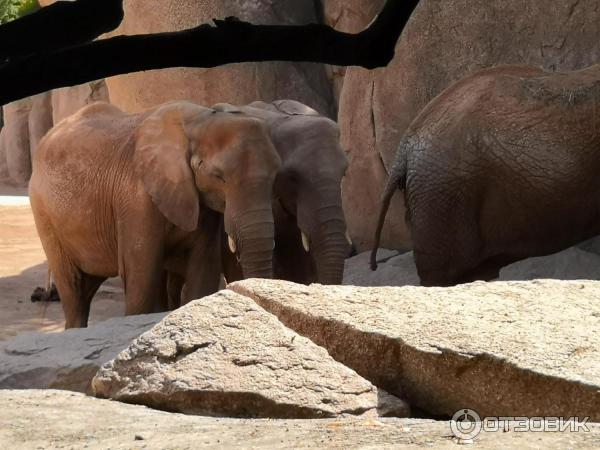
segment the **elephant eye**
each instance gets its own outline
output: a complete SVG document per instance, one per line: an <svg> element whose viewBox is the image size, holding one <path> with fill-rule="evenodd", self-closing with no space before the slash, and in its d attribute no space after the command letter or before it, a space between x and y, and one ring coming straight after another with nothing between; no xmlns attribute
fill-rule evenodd
<svg viewBox="0 0 600 450"><path fill-rule="evenodd" d="M225 183L225 180L223 175L222 172L216 170L212 172L212 175L224 183Z"/></svg>

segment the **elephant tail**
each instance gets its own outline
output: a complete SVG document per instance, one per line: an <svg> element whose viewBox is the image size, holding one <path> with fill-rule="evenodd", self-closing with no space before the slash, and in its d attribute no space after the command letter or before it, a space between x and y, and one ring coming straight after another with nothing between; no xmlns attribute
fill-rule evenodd
<svg viewBox="0 0 600 450"><path fill-rule="evenodd" d="M377 226L375 233L374 245L371 253L370 266L373 271L377 269L377 251L380 244L381 235L387 213L393 196L397 189L404 190L406 185L407 163L407 154L403 141L399 147L395 163L392 168L386 185L380 201L380 207Z"/></svg>

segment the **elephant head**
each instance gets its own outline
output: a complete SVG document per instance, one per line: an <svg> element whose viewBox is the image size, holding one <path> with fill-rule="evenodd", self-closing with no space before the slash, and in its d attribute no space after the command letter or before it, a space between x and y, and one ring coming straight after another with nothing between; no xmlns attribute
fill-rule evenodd
<svg viewBox="0 0 600 450"><path fill-rule="evenodd" d="M284 162L276 178L274 189L276 199L287 213L296 217L298 236L316 271L316 281L323 284L342 284L345 257L349 257L351 242L347 232L341 197L341 182L348 166L348 160L340 144L338 127L335 122L320 115L315 111L301 104L291 101L280 101L273 104L279 111L288 115L289 119L270 125L273 140Z"/></svg>
<svg viewBox="0 0 600 450"><path fill-rule="evenodd" d="M281 161L270 139L268 127L262 120L239 113L217 111L186 102L174 102L165 105L150 113L139 126L135 138L135 161L143 184L159 211L173 224L186 232L197 230L203 207L224 214L224 225L231 251L237 254L245 277L272 277L272 256L274 244L274 225L272 211L272 190L276 174L280 167Z"/></svg>

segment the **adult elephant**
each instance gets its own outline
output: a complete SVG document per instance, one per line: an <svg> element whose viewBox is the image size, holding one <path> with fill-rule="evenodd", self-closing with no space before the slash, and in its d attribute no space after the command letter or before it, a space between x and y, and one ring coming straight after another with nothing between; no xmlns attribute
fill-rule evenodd
<svg viewBox="0 0 600 450"><path fill-rule="evenodd" d="M302 283L342 284L345 258L349 256L351 243L347 234L344 213L342 207L340 185L349 163L339 142L340 133L337 124L306 105L292 100L279 100L271 103L258 101L241 107L224 104L214 105L215 109L226 111L239 111L251 116L265 120L269 126L271 138L283 162L274 184L274 210L275 229L274 274L276 278ZM225 274L228 281L240 279L242 274L239 266L229 252L224 250Z"/></svg>
<svg viewBox="0 0 600 450"><path fill-rule="evenodd" d="M553 253L600 233L600 113L600 66L596 65L584 70L568 73L546 73L539 69L525 66L503 66L478 72L454 84L429 103L411 125L402 140L383 197L375 239L377 244L391 197L398 188L403 189L407 208L407 219L413 239L415 261L422 284L444 286L481 279L488 280L497 277L500 267L521 259ZM376 245L370 262L375 269Z"/></svg>
<svg viewBox="0 0 600 450"><path fill-rule="evenodd" d="M225 230L239 255L244 275L250 277L271 277L274 230L272 211L272 185L281 161L271 142L266 124L261 120L244 115L219 112L187 102L172 102L139 114L127 114L110 104L96 103L81 110L52 129L42 142L34 160L30 189L31 203L37 228L60 295L66 319L66 328L86 326L92 297L106 277L120 275L125 283L126 314L152 313L164 286L164 269L187 276L189 296L197 298L217 290L220 276L220 222L223 213Z"/></svg>

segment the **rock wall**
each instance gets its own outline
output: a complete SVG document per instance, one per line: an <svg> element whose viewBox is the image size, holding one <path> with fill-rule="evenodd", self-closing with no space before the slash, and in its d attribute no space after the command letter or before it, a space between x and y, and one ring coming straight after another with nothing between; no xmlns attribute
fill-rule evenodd
<svg viewBox="0 0 600 450"><path fill-rule="evenodd" d="M357 33L365 29L374 17L378 14L386 0L322 0L322 10L323 22L339 31L350 33ZM347 68L338 66L328 66L327 70L332 80L335 100L339 104L342 87Z"/></svg>
<svg viewBox="0 0 600 450"><path fill-rule="evenodd" d="M343 145L350 155L352 162L343 187L344 206L348 213L349 231L360 252L371 247L379 198L401 136L415 116L430 100L453 82L474 71L495 65L509 63L529 64L549 70L566 71L585 67L600 60L600 41L597 36L600 13L595 0L533 0L526 2L515 0L422 0L415 11L396 48L396 56L388 68L369 71L358 68L348 68L341 93L339 116ZM404 210L401 195L394 198L382 238L382 247L401 249L410 241L404 222ZM354 0L346 14L356 16L353 11L368 11L372 4L370 0Z"/></svg>
<svg viewBox="0 0 600 450"><path fill-rule="evenodd" d="M332 116L335 112L331 88L324 66L319 64L275 62L235 64L211 69L198 69L180 68L143 72L113 77L107 80L111 102L125 110L136 112L169 100L188 99L206 105L222 102L245 104L259 99L268 102L281 98L291 98L307 104L320 112ZM133 34L182 30L209 22L214 18L233 16L251 23L296 25L317 22L317 12L313 1L284 0L276 2L265 0L248 1L242 0L221 1L216 0L124 0L125 18L120 27L111 34Z"/></svg>
<svg viewBox="0 0 600 450"><path fill-rule="evenodd" d="M95 101L108 100L108 92L103 79L77 86L60 89L40 94L8 104L3 106L3 116L4 126L0 132L0 183L6 183L18 186L26 186L31 175L31 161L40 141L50 128L64 118L72 114L82 107Z"/></svg>

